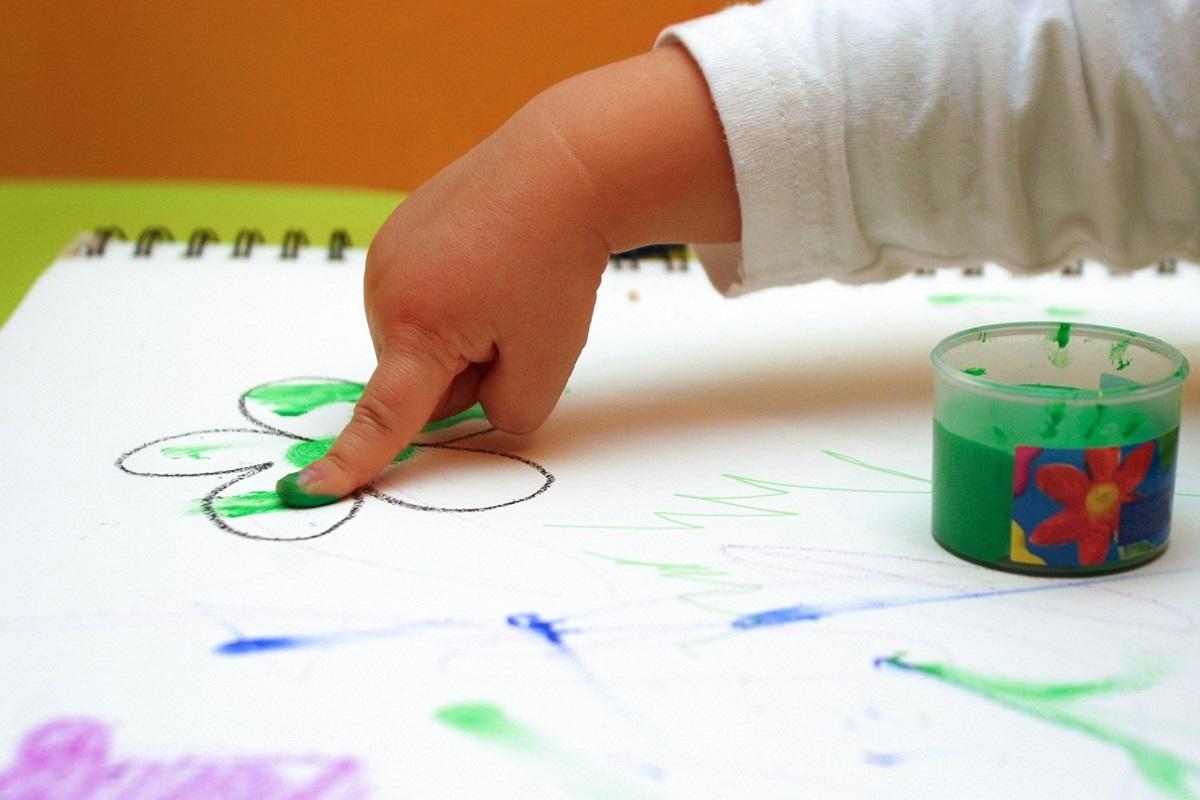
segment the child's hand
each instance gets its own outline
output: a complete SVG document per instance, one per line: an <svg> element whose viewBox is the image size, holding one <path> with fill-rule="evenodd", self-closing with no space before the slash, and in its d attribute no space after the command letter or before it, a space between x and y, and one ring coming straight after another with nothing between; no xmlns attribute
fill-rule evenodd
<svg viewBox="0 0 1200 800"><path fill-rule="evenodd" d="M400 205L379 231L368 254L365 287L367 318L379 362L348 424L326 456L280 484L285 500L308 504L331 501L370 481L427 423L481 402L492 425L512 433L532 433L554 408L585 342L597 287L610 253L660 240L737 240L739 217L728 154L703 79L685 52L672 46L571 79L539 96L476 148L437 175Z"/></svg>

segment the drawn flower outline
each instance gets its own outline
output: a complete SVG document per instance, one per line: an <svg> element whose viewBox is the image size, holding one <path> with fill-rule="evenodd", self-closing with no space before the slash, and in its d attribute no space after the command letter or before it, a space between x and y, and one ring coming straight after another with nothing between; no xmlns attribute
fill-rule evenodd
<svg viewBox="0 0 1200 800"><path fill-rule="evenodd" d="M555 479L544 467L520 455L461 444L495 432L478 406L431 425L393 461L434 467L423 472L463 474L462 464L487 457L487 482L477 480L466 489L475 495L467 502L453 481L428 480L414 489L401 479L396 487L387 486L392 467L370 485L339 503L301 511L284 507L273 490L276 481L285 474L308 465L324 454L349 417L352 406L362 392L363 384L332 378L299 377L267 382L247 390L238 399L239 412L253 427L203 429L162 437L143 444L119 456L115 465L126 473L144 477L177 478L216 476L227 478L196 501L195 509L221 530L247 539L300 540L326 535L357 516L367 496L410 510L426 512L482 512L529 500L547 490Z"/></svg>

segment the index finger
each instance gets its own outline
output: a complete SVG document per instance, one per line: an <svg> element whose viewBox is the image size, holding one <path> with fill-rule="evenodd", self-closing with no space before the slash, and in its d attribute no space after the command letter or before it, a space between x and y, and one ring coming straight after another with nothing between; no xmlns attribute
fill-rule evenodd
<svg viewBox="0 0 1200 800"><path fill-rule="evenodd" d="M355 407L352 418L324 456L298 472L291 473L278 481L276 491L284 504L295 507L310 507L328 504L352 492L376 477L419 432L429 418L456 372L427 350L418 348L386 349Z"/></svg>

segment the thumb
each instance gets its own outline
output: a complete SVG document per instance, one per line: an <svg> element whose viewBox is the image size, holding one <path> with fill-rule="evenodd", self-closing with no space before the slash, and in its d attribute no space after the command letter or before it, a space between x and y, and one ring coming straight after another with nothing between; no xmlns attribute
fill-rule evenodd
<svg viewBox="0 0 1200 800"><path fill-rule="evenodd" d="M312 507L331 503L369 482L395 458L427 422L457 370L427 349L407 347L402 350L385 350L355 407L352 418L324 456L302 470L288 475L278 481L276 491L284 504L295 507Z"/></svg>

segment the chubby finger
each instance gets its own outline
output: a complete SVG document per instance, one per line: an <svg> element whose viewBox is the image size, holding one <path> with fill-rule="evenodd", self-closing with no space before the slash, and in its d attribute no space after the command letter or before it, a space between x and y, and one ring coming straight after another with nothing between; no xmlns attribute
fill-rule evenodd
<svg viewBox="0 0 1200 800"><path fill-rule="evenodd" d="M503 348L480 384L479 398L490 422L502 431L517 434L528 434L536 430L550 414L564 390L585 340L586 334L574 341L567 337L550 343L526 342L514 347Z"/></svg>
<svg viewBox="0 0 1200 800"><path fill-rule="evenodd" d="M396 454L416 436L438 404L458 369L425 348L407 347L401 350L387 348L355 407L352 418L324 456L301 471L287 475L278 482L276 489L282 501L289 506L310 507L330 503L350 493L371 480L395 458Z"/></svg>

